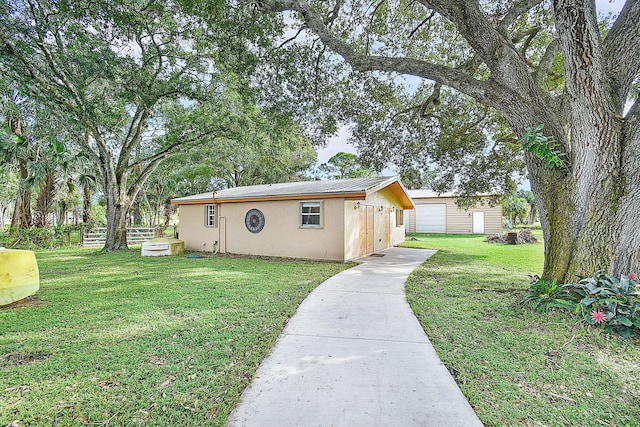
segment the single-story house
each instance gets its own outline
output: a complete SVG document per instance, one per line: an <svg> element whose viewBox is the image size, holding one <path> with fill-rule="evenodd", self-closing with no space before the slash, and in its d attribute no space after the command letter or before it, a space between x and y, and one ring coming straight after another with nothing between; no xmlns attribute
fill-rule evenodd
<svg viewBox="0 0 640 427"><path fill-rule="evenodd" d="M420 232L429 233L474 234L498 234L503 232L502 205L490 206L488 202L489 195L481 196L484 203L465 210L458 207L456 203L456 196L450 193L438 194L429 190L407 190L415 205L415 210L405 211L405 226L408 233Z"/></svg>
<svg viewBox="0 0 640 427"><path fill-rule="evenodd" d="M173 199L172 203L179 206L179 238L185 242L185 249L189 250L254 255L346 261L390 247L405 240L404 211L415 208L407 191L396 177L375 177L337 180L297 182L239 187Z"/></svg>

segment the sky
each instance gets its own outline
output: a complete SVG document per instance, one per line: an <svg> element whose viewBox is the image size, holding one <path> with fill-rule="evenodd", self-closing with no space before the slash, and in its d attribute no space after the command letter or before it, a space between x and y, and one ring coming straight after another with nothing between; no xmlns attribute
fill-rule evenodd
<svg viewBox="0 0 640 427"><path fill-rule="evenodd" d="M325 163L334 155L339 152L343 152L356 153L355 147L347 143L350 135L348 127L341 127L337 134L328 140L327 146L318 150L318 163ZM596 5L599 15L606 15L610 13L618 13L624 4L624 0L596 0ZM383 175L393 175L394 171L391 169L387 169L383 171ZM528 183L526 183L524 187L528 190Z"/></svg>

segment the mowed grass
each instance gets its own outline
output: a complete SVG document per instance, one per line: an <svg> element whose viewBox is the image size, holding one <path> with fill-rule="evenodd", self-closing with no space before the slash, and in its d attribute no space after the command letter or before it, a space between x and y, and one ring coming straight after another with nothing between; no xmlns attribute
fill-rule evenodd
<svg viewBox="0 0 640 427"><path fill-rule="evenodd" d="M407 283L407 298L443 361L486 426L640 426L640 341L607 335L598 329L578 324L565 313L537 313L522 307L520 302L528 290L529 274L541 274L543 263L543 243L516 246L486 243L483 236L435 235L414 235L419 241L407 241L403 246L436 249L440 251L413 272Z"/></svg>
<svg viewBox="0 0 640 427"><path fill-rule="evenodd" d="M187 426L222 425L287 321L307 294L321 282L347 268L349 264L218 257L198 259L179 257L142 258L136 250L108 254L92 250L75 249L37 252L42 287L35 296L45 304L0 310L0 425L4 426L17 419L22 425Z"/></svg>

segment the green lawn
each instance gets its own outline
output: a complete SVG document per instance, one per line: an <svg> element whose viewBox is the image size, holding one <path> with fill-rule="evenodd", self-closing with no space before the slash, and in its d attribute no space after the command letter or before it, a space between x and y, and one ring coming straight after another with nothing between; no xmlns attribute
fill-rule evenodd
<svg viewBox="0 0 640 427"><path fill-rule="evenodd" d="M529 285L529 274L541 274L543 259L543 244L513 246L486 243L483 236L435 235L414 235L419 241L407 241L404 246L438 249L438 253L413 272L407 283L407 297L438 353L485 424L491 426L640 426L640 341L605 335L601 330L578 324L564 313L538 313L522 308L520 303Z"/></svg>
<svg viewBox="0 0 640 427"><path fill-rule="evenodd" d="M179 257L140 258L138 250L108 254L85 248L37 252L42 288L35 296L46 303L38 306L0 309L0 427L18 419L24 425L88 425L135 426L222 425L261 361L303 298L319 283L350 266L336 263L249 259L221 257L198 259Z"/></svg>

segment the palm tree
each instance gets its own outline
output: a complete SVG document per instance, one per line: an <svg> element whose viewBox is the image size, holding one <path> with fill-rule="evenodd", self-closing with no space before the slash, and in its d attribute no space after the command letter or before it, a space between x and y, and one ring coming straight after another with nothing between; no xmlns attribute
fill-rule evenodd
<svg viewBox="0 0 640 427"><path fill-rule="evenodd" d="M69 191L73 192L73 185L68 178L70 167L70 157L64 142L58 139L53 139L46 142L42 142L38 144L38 148L33 161L29 162L28 166L29 176L26 181L33 187L37 189L37 194L34 215L33 225L39 228L43 228L52 225L51 214L53 213L57 194L62 192L60 186L67 185Z"/></svg>
<svg viewBox="0 0 640 427"><path fill-rule="evenodd" d="M534 195L532 191L526 190L518 190L516 194L519 197L527 201L529 205L529 211L527 217L527 224L533 224L537 217L538 212L537 211L537 207Z"/></svg>
<svg viewBox="0 0 640 427"><path fill-rule="evenodd" d="M25 131L24 120L20 114L17 104L19 100L17 94L14 93L11 97L5 97L2 103L2 113L4 120L4 124L0 133L0 162L7 164L14 164L18 172L19 182L11 223L11 228L27 228L32 225L31 206L31 186L27 181L28 175L28 164L33 154L33 150L29 140L25 135Z"/></svg>
<svg viewBox="0 0 640 427"><path fill-rule="evenodd" d="M82 186L83 198L83 205L82 222L86 224L90 223L91 217L91 197L92 191L95 187L96 183L96 177L92 174L87 171L83 171L76 179L78 183Z"/></svg>

